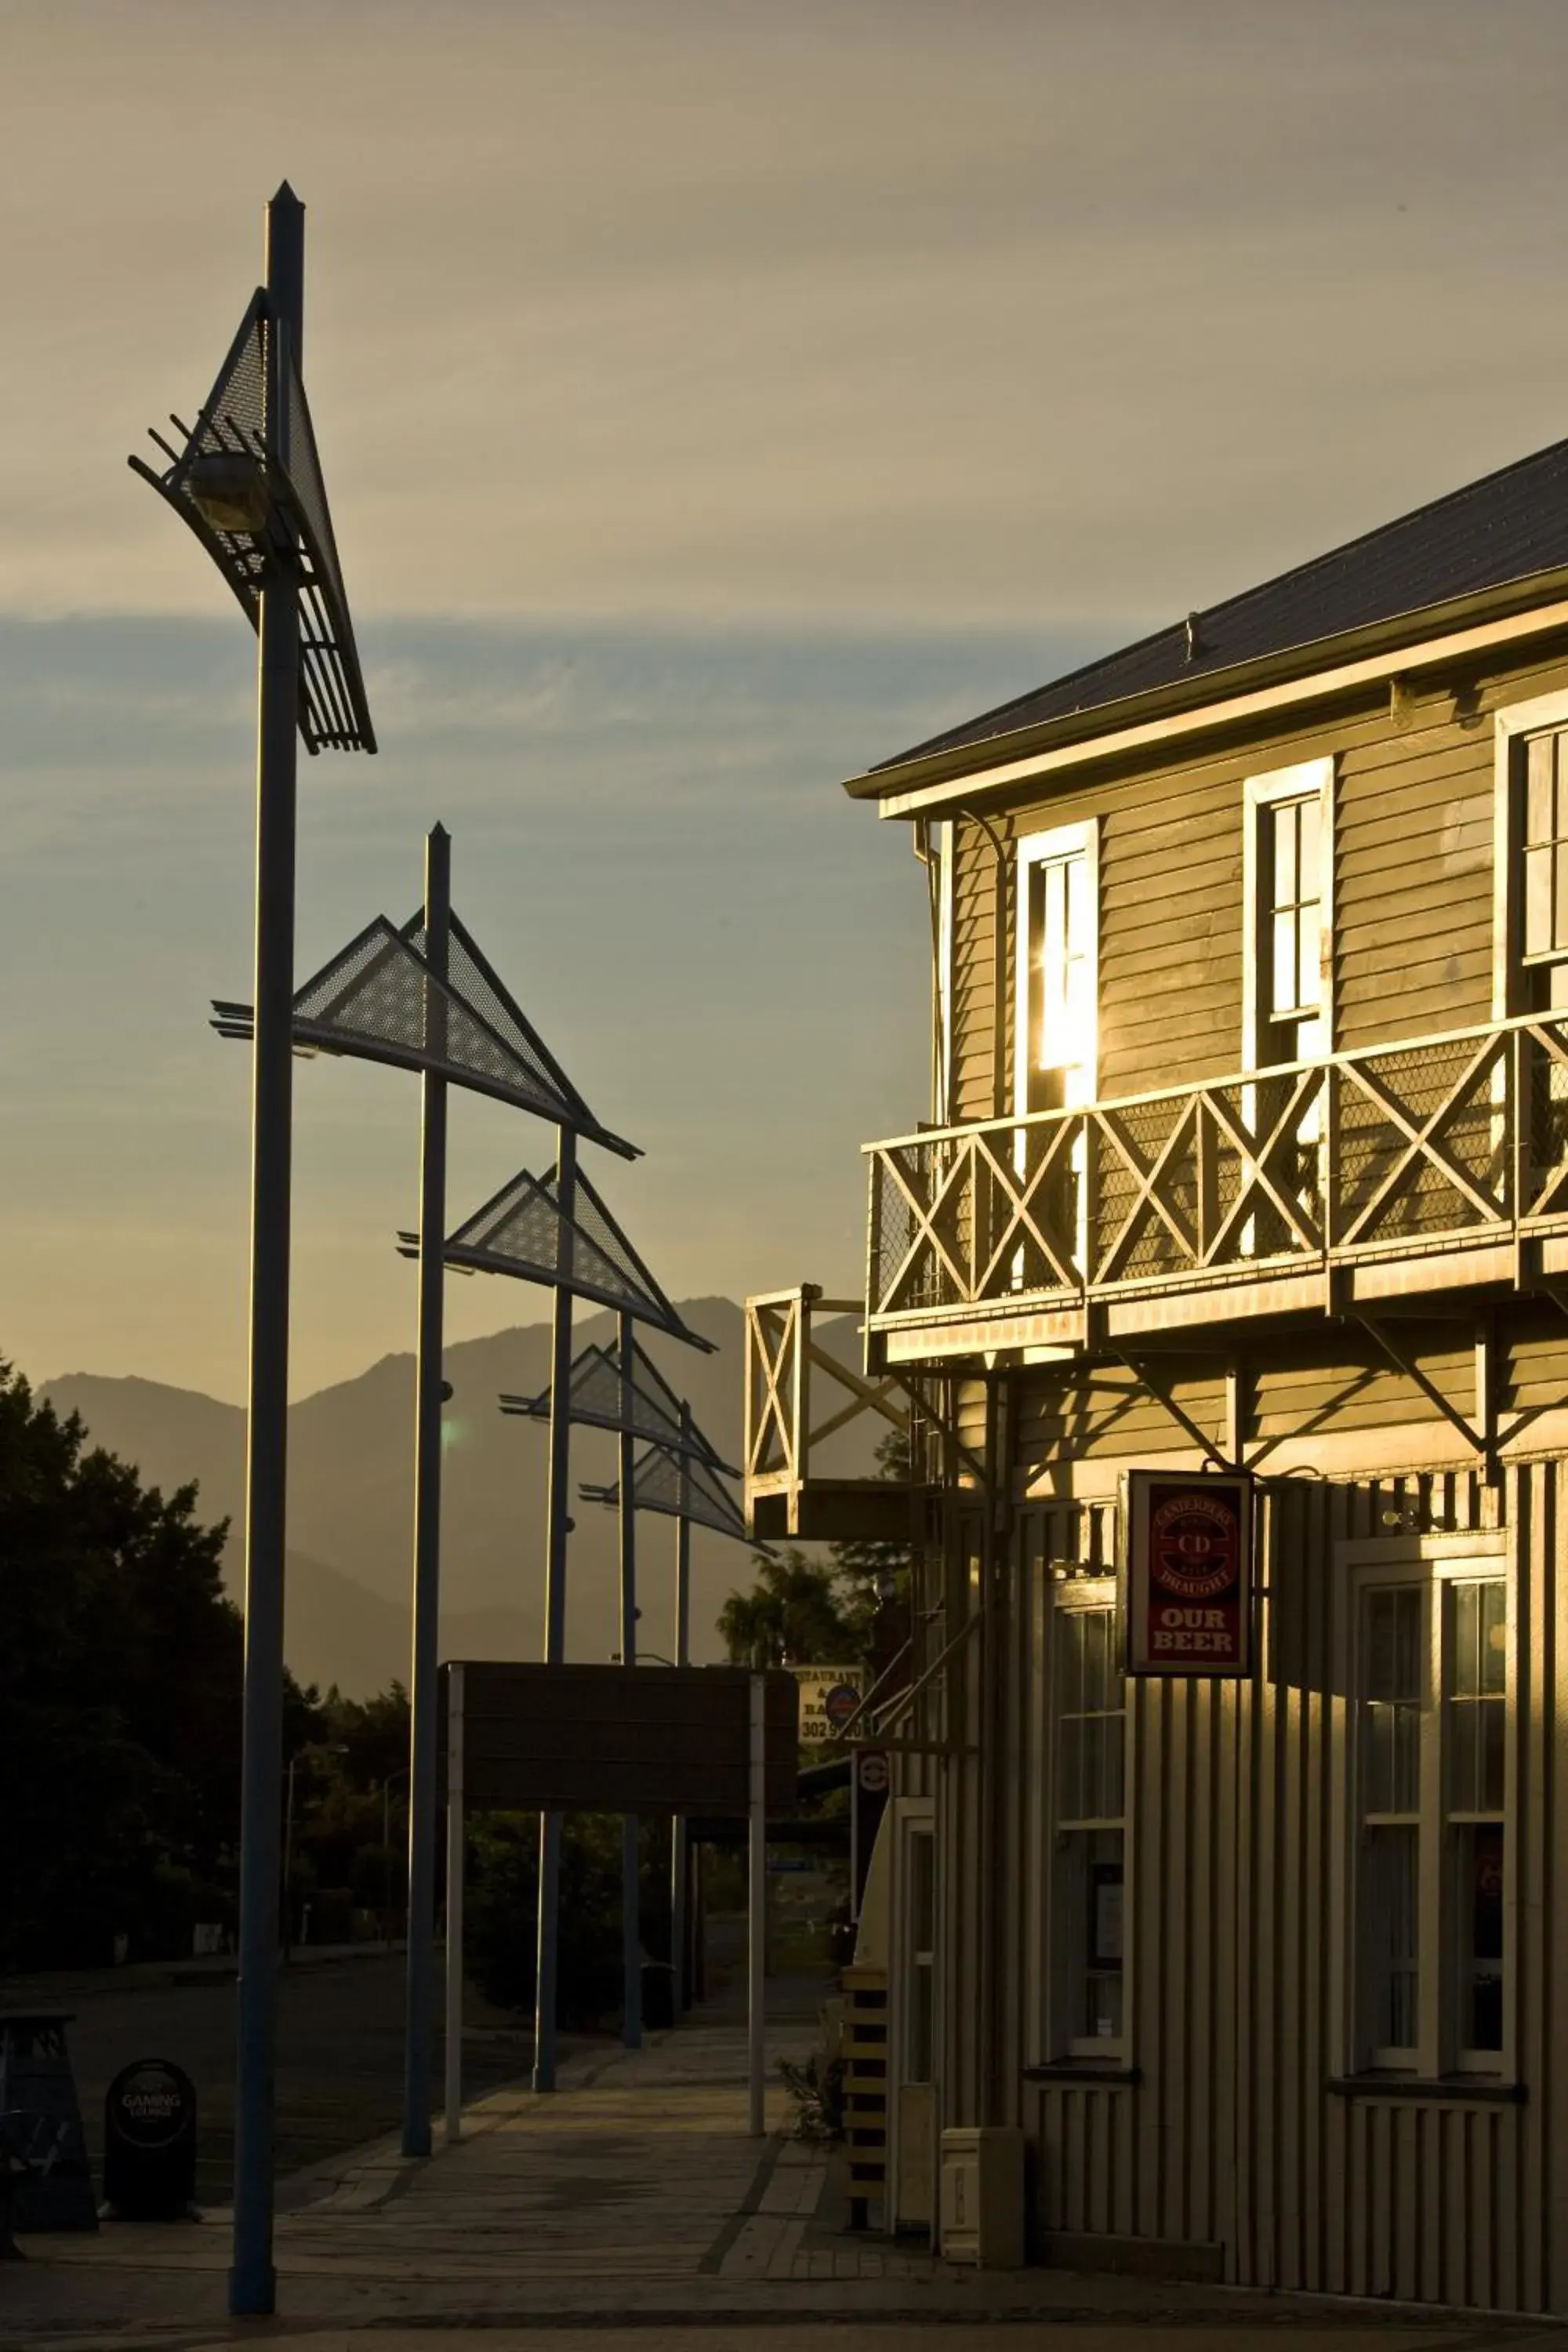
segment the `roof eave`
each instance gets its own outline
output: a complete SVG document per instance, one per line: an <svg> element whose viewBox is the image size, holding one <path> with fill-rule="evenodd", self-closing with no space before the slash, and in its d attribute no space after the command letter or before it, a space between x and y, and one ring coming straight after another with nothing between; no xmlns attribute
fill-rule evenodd
<svg viewBox="0 0 1568 2352"><path fill-rule="evenodd" d="M902 802L1041 754L1080 747L1089 759L1100 739L1214 706L1215 724L1224 724L1225 707L1241 697L1385 655L1390 657L1420 644L1480 623L1553 606L1568 593L1568 565L1397 615L1394 618L1079 711L1038 724L875 769L845 780L843 789L851 799ZM1542 628L1557 625L1543 609ZM890 814L919 814L906 805Z"/></svg>

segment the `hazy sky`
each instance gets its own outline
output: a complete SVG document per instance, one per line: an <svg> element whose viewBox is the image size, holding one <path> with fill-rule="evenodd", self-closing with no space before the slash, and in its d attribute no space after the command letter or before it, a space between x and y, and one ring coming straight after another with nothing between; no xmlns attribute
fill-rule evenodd
<svg viewBox="0 0 1568 2352"><path fill-rule="evenodd" d="M237 1397L243 1386L246 1065L204 1027L206 998L248 991L251 644L215 573L122 463L148 425L200 402L259 268L259 205L285 173L310 205L306 364L384 753L302 765L300 974L378 909L409 911L430 819L454 828L456 900L603 1117L649 1151L605 1184L668 1286L685 1293L859 1281L863 1141L924 1111L924 907L906 835L841 801L839 777L1148 625L1226 593L1568 431L1561 126L1568 96L1568 11L1560 0L832 0L426 1L0 0L0 759L5 771L0 1347L33 1373L135 1370ZM387 1239L414 1206L416 1085L394 1073L300 1065L296 1388L307 1391L410 1341L413 1289ZM531 1123L462 1105L454 1213L551 1148ZM532 1317L532 1293L454 1283L458 1332Z"/></svg>

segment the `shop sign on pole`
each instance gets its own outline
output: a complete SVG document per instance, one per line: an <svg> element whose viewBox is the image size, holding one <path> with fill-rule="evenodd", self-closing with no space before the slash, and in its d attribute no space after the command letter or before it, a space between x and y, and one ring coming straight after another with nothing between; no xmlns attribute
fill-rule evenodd
<svg viewBox="0 0 1568 2352"><path fill-rule="evenodd" d="M789 1667L799 1690L799 1737L802 1746L825 1746L837 1739L855 1717L864 1695L866 1675L862 1666L816 1665Z"/></svg>
<svg viewBox="0 0 1568 2352"><path fill-rule="evenodd" d="M1252 1477L1243 1473L1182 1475L1140 1468L1124 1475L1123 1508L1127 1671L1131 1674L1185 1677L1245 1677L1251 1673L1253 1632Z"/></svg>
<svg viewBox="0 0 1568 2352"><path fill-rule="evenodd" d="M886 1750L868 1746L855 1749L851 1810L851 1870L850 1918L858 1923L876 1839L888 1801L890 1785L889 1759Z"/></svg>

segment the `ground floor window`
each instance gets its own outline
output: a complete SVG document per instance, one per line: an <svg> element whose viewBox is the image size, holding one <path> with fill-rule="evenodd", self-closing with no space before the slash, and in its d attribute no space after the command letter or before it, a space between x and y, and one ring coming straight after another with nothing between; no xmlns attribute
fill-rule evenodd
<svg viewBox="0 0 1568 2352"><path fill-rule="evenodd" d="M932 1828L921 1824L908 1829L905 1852L905 1893L907 2011L905 2021L903 2082L924 2084L934 2080L936 2023L934 1989L936 1927L935 1843Z"/></svg>
<svg viewBox="0 0 1568 2352"><path fill-rule="evenodd" d="M1508 1831L1507 1737L1510 1643L1507 1582L1497 1563L1443 1559L1361 1576L1357 1623L1357 1769L1359 1845L1355 1907L1357 2064L1432 2075L1453 2071L1501 2072L1505 2060Z"/></svg>
<svg viewBox="0 0 1568 2352"><path fill-rule="evenodd" d="M1053 1860L1049 1893L1051 1979L1049 2031L1055 2054L1109 2058L1121 2055L1125 2033L1125 1837L1124 1805L1125 1690L1114 1605L1068 1586L1053 1612Z"/></svg>

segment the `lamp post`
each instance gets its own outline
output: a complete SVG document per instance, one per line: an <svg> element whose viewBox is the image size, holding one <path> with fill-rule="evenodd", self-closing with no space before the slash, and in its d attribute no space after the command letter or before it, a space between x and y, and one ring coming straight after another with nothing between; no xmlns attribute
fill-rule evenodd
<svg viewBox="0 0 1568 2352"><path fill-rule="evenodd" d="M675 1654L678 1666L689 1665L691 1451L693 1422L689 1402L682 1399L680 1409L679 1507L676 1518ZM685 1816L678 1812L671 1816L670 1878L671 1931L670 1935L672 2014L678 2021L686 2008L688 1939L688 1844Z"/></svg>
<svg viewBox="0 0 1568 2352"><path fill-rule="evenodd" d="M279 1885L291 1125L291 1070L298 730L310 749L375 750L301 372L305 211L286 181L267 206L265 276L193 429L174 422L183 449L153 434L167 469L129 461L195 532L258 635L250 1301L245 1528L246 1560L234 2214L229 2302L235 2316L265 2315L276 2307L273 2243L274 2091Z"/></svg>
<svg viewBox="0 0 1568 2352"><path fill-rule="evenodd" d="M630 1670L637 1664L636 1585L635 1437L633 1424L636 1393L634 1375L636 1337L632 1316L623 1311L617 1319L617 1349L621 1377L622 1427L618 1436L619 1488L619 1593L621 1622L621 1662ZM643 2037L640 1914L640 1823L636 1812L623 1816L622 1892L623 1974L623 2043L628 2050L641 2047Z"/></svg>
<svg viewBox="0 0 1568 2352"><path fill-rule="evenodd" d="M233 2251L229 2306L236 2315L270 2314L277 2299L272 2246L279 1866L276 1795L282 1722L291 1146L292 1014L300 638L296 583L275 561L259 592L258 799L255 937L250 1325L246 1501L246 1582ZM273 317L268 440L288 462L282 365L297 365L302 328L303 210L285 183L268 208L266 284Z"/></svg>
<svg viewBox="0 0 1568 2352"><path fill-rule="evenodd" d="M438 823L426 838L424 958L429 977L423 992L426 1065L422 1076L422 1129L416 1367L415 1532L410 1692L410 1777L403 2153L418 2158L431 2154L429 2080L433 2024L434 1910L440 1534L441 1408L447 1391L442 1375L447 1115L446 994L450 940L450 840Z"/></svg>

